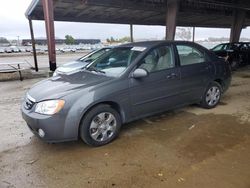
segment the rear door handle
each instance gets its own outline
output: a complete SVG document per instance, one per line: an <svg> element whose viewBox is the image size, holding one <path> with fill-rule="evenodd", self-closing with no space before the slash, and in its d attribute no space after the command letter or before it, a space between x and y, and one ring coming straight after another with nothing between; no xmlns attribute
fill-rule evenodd
<svg viewBox="0 0 250 188"><path fill-rule="evenodd" d="M213 66L209 65L204 68L207 70L211 69L211 67Z"/></svg>
<svg viewBox="0 0 250 188"><path fill-rule="evenodd" d="M165 77L168 79L172 79L178 76L177 75L176 73L172 73L170 74L169 74Z"/></svg>

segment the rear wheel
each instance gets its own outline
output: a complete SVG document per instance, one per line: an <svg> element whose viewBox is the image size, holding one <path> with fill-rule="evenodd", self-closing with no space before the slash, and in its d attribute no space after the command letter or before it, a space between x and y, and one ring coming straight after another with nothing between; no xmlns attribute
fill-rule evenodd
<svg viewBox="0 0 250 188"><path fill-rule="evenodd" d="M120 129L121 125L121 121L119 113L108 105L98 105L88 112L84 117L81 124L80 131L80 135L82 140L89 145L95 146L99 146L107 144L113 140L118 136Z"/></svg>
<svg viewBox="0 0 250 188"><path fill-rule="evenodd" d="M201 106L204 108L210 109L216 107L220 101L221 97L222 91L220 84L216 82L212 82L208 87L202 98Z"/></svg>

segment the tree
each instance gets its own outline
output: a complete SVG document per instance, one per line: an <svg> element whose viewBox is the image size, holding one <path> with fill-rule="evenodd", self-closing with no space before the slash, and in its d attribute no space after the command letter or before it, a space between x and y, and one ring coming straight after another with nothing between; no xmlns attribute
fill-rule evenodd
<svg viewBox="0 0 250 188"><path fill-rule="evenodd" d="M70 35L66 35L65 38L65 43L68 45L74 44L75 43L75 39Z"/></svg>
<svg viewBox="0 0 250 188"><path fill-rule="evenodd" d="M122 43L126 42L130 42L131 41L130 37L125 36L125 37L118 39L118 41Z"/></svg>
<svg viewBox="0 0 250 188"><path fill-rule="evenodd" d="M114 43L119 41L117 40L115 40L113 36L111 36L111 37L106 39L107 42L110 43Z"/></svg>
<svg viewBox="0 0 250 188"><path fill-rule="evenodd" d="M110 39L110 42L116 42L116 41L112 36Z"/></svg>
<svg viewBox="0 0 250 188"><path fill-rule="evenodd" d="M106 40L108 43L112 43L119 42L119 43L130 42L130 37L128 37L126 36L119 39L115 39L115 38L111 36L111 37L106 39Z"/></svg>
<svg viewBox="0 0 250 188"><path fill-rule="evenodd" d="M183 40L187 40L187 41L191 40L192 35L191 31L191 27L179 27L175 30L177 30L176 33L176 37L179 39Z"/></svg>
<svg viewBox="0 0 250 188"><path fill-rule="evenodd" d="M3 37L0 37L0 43L2 44L6 44L10 42L5 38Z"/></svg>

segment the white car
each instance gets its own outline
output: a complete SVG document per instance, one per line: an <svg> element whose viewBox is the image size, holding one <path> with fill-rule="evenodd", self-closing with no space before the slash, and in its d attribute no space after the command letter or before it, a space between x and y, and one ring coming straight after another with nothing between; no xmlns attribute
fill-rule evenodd
<svg viewBox="0 0 250 188"><path fill-rule="evenodd" d="M64 64L63 65L58 67L55 71L53 75L53 76L57 76L59 74L68 74L79 71L80 70L87 66L87 65L95 60L105 53L109 51L112 47L106 47L95 51L91 52L88 54L74 61Z"/></svg>
<svg viewBox="0 0 250 188"><path fill-rule="evenodd" d="M20 49L16 46L10 46L10 49L13 51L11 52L18 53L20 52Z"/></svg>
<svg viewBox="0 0 250 188"><path fill-rule="evenodd" d="M9 48L5 48L5 52L8 53L12 53L13 52L11 48L7 47Z"/></svg>
<svg viewBox="0 0 250 188"><path fill-rule="evenodd" d="M72 48L63 48L59 50L63 53L70 52L76 52L76 49Z"/></svg>

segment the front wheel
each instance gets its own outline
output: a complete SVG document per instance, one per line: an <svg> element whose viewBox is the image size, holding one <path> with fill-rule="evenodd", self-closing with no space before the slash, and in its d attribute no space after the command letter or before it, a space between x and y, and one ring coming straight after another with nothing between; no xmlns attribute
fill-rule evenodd
<svg viewBox="0 0 250 188"><path fill-rule="evenodd" d="M220 84L219 84L216 82L212 82L208 87L202 98L201 105L204 108L210 109L216 107L220 101L221 97L222 91Z"/></svg>
<svg viewBox="0 0 250 188"><path fill-rule="evenodd" d="M96 146L101 146L109 143L115 139L118 135L120 130L121 125L121 121L119 113L108 105L98 105L88 112L83 118L82 122L80 126L80 135L82 140L89 145Z"/></svg>

